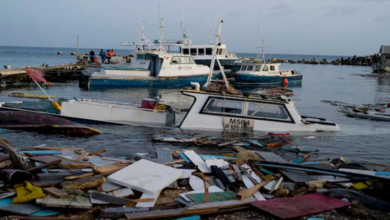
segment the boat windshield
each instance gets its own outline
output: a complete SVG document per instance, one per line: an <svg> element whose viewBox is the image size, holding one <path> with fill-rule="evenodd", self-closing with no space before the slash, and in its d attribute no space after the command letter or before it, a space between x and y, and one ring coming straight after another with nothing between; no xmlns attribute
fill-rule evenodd
<svg viewBox="0 0 390 220"><path fill-rule="evenodd" d="M188 56L176 56L172 58L171 63L172 64L195 64L195 62L192 57Z"/></svg>
<svg viewBox="0 0 390 220"><path fill-rule="evenodd" d="M248 105L247 116L252 117L264 118L277 119L290 120L290 118L284 106L282 105L266 103L254 103L250 102Z"/></svg>
<svg viewBox="0 0 390 220"><path fill-rule="evenodd" d="M202 113L207 113L223 115L224 114L238 115L242 115L243 103L245 102L236 100L230 100L214 98L210 98L207 104L202 111Z"/></svg>

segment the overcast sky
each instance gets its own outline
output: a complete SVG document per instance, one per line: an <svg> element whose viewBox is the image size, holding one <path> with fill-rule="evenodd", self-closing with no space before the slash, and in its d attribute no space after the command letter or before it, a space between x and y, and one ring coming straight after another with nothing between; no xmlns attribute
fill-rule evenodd
<svg viewBox="0 0 390 220"><path fill-rule="evenodd" d="M185 31L195 44L207 44L211 26L214 37L220 18L224 0L149 0L145 1L119 0L0 0L0 45L7 46L76 47L76 36L80 35L80 47L87 48L121 48L118 42L139 42L141 21L144 19L146 36L151 40L159 38L159 24L157 3L160 2L161 15L164 20L164 39L181 39L180 23L183 12ZM390 45L390 0L254 0L227 0L221 37L230 52L256 52L258 26L260 30L260 39L264 39L266 44L272 46L265 52L279 54L342 55L366 55L378 52L380 45L385 44Z"/></svg>

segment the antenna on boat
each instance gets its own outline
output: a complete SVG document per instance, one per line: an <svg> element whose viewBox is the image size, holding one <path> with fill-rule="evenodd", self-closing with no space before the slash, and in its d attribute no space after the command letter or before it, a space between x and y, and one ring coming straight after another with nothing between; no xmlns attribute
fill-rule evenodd
<svg viewBox="0 0 390 220"><path fill-rule="evenodd" d="M212 28L210 25L209 36L209 44L212 45Z"/></svg>
<svg viewBox="0 0 390 220"><path fill-rule="evenodd" d="M145 39L144 27L145 21L142 21L141 30L141 41L142 49L144 49Z"/></svg>
<svg viewBox="0 0 390 220"><path fill-rule="evenodd" d="M221 15L221 18L220 23L218 28L218 32L216 36L216 41L213 50L213 56L210 67L210 71L208 79L204 87L207 87L209 84L211 80L214 67L215 63L215 59L216 60L218 64L225 83L227 89L229 89L229 84L227 80L226 76L223 69L217 56L217 48L220 44L220 39L223 21L223 16L225 8L226 2L226 0L224 2L224 3Z"/></svg>
<svg viewBox="0 0 390 220"><path fill-rule="evenodd" d="M265 58L265 48L270 48L270 46L265 46L264 44L264 40L262 40L262 59L264 60L261 60L265 63L266 63Z"/></svg>
<svg viewBox="0 0 390 220"><path fill-rule="evenodd" d="M259 59L260 57L259 51L260 47L259 43L260 45L259 38L259 22L258 20L258 24L257 39L257 57L255 58Z"/></svg>
<svg viewBox="0 0 390 220"><path fill-rule="evenodd" d="M187 39L187 37L185 33L183 18L184 16L184 1L182 1L182 11L181 22L181 26L183 41L183 43L185 43Z"/></svg>
<svg viewBox="0 0 390 220"><path fill-rule="evenodd" d="M165 50L163 44L163 39L164 41L163 36L164 34L163 27L164 29L163 24L163 19L161 18L160 7L158 2L158 11L160 23L160 48L159 46L160 52L164 52L165 54Z"/></svg>

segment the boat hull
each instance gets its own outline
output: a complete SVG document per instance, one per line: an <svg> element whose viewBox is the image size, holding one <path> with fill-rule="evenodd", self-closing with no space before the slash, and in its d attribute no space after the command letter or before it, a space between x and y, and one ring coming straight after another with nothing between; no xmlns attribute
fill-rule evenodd
<svg viewBox="0 0 390 220"><path fill-rule="evenodd" d="M253 84L272 83L283 83L284 79L287 79L289 84L290 83L301 82L303 78L302 74L297 74L289 76L277 76L279 75L272 76L258 75L241 73L240 75L236 73L235 76L237 83L245 84L248 83Z"/></svg>
<svg viewBox="0 0 390 220"><path fill-rule="evenodd" d="M86 127L65 119L45 114L41 114L32 112L12 111L0 111L0 128L7 129L19 130L28 131L32 131L47 134L60 134L75 137L83 137L95 135L101 133L101 132L92 128Z"/></svg>
<svg viewBox="0 0 390 220"><path fill-rule="evenodd" d="M240 68L242 64L242 61L238 59L219 59L221 66L223 66L225 70L231 70L232 73L239 71ZM212 65L211 64L211 59L196 59L195 57L195 62L198 64L208 66ZM214 69L215 70L219 70L219 66L217 62L215 62Z"/></svg>
<svg viewBox="0 0 390 220"><path fill-rule="evenodd" d="M90 87L88 88L102 86L127 87L162 87L179 86L177 87L184 86L189 86L191 82L197 82L201 84L206 83L208 76L206 73L205 75L201 75L181 77L156 77L158 78L150 77L90 77L88 85Z"/></svg>

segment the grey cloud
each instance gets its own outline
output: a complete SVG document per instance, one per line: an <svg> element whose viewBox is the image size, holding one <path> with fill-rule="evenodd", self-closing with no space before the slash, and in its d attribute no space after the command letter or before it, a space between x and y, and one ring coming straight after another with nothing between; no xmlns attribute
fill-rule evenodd
<svg viewBox="0 0 390 220"><path fill-rule="evenodd" d="M340 16L353 14L357 12L358 10L357 8L351 7L347 7L331 6L326 12L322 14L322 16L327 17Z"/></svg>

